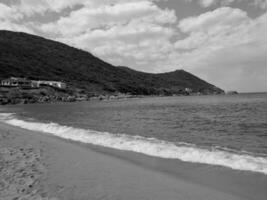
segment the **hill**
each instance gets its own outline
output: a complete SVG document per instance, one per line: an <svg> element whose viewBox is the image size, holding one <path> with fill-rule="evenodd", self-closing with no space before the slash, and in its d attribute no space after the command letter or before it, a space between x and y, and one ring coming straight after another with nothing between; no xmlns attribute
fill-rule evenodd
<svg viewBox="0 0 267 200"><path fill-rule="evenodd" d="M145 73L133 70L126 67L117 67L105 62L91 54L85 51L74 48L64 44L37 36L19 32L4 31L0 31L0 80L11 76L20 77L25 77L36 80L40 79L47 80L57 80L64 81L72 87L81 89L87 92L98 94L109 93L128 93L136 95L166 95L180 93L186 88L190 88L195 92L205 93L206 94L223 93L222 90L183 70L179 70L172 72L159 74Z"/></svg>

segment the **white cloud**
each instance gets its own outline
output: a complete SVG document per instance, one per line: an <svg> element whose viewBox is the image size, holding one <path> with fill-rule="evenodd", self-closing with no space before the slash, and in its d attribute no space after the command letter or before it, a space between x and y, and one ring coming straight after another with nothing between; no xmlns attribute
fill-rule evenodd
<svg viewBox="0 0 267 200"><path fill-rule="evenodd" d="M87 50L109 61L120 60L142 60L163 59L170 49L173 49L173 46L170 42L170 38L175 34L175 29L169 27L170 24L174 24L177 19L174 11L172 10L159 8L156 4L148 0L143 0L141 1L119 1L115 4L107 4L87 5L80 9L74 11L68 16L60 18L58 21L51 23L42 25L41 30L53 35L58 38L56 39L64 42ZM115 56L121 59L114 59ZM115 63L119 65L124 63Z"/></svg>
<svg viewBox="0 0 267 200"><path fill-rule="evenodd" d="M267 7L267 0L195 0L196 1L201 5L201 6L206 8L214 5L218 5L219 4L221 6L228 6L235 2L245 2L253 5L257 7L262 9L266 9ZM194 0L185 0L190 2L194 1Z"/></svg>
<svg viewBox="0 0 267 200"><path fill-rule="evenodd" d="M0 19L0 29L3 30L8 30L12 31L25 32L30 34L34 34L34 30L33 32L32 29L27 27L26 25L13 24L9 22L5 21L1 21Z"/></svg>
<svg viewBox="0 0 267 200"><path fill-rule="evenodd" d="M223 7L200 15L196 17L191 17L184 19L179 22L179 28L184 32L190 32L202 30L203 31L208 31L212 29L220 27L226 28L230 26L235 26L247 19L247 13L239 9L233 9L229 7Z"/></svg>
<svg viewBox="0 0 267 200"><path fill-rule="evenodd" d="M87 0L78 0L80 1L74 0L29 0L19 0L12 6L21 13L27 16L31 16L35 14L40 14L42 15L49 11L58 12L66 8L71 8L76 5L81 5L87 2L85 1Z"/></svg>
<svg viewBox="0 0 267 200"><path fill-rule="evenodd" d="M38 15L43 15L47 12L59 12L67 8L73 8L73 7L78 5L83 6L90 6L96 8L97 8L97 6L117 4L120 4L126 1L122 0L18 0L12 2L12 7L14 8L21 13L27 16ZM136 2L141 2L146 0L131 0L127 0L127 3ZM148 0L146 1L152 1L154 0Z"/></svg>
<svg viewBox="0 0 267 200"><path fill-rule="evenodd" d="M0 3L0 20L6 20L4 21L10 20L14 20L18 19L22 17L22 15L15 10L17 9L14 9L11 7L7 5Z"/></svg>
<svg viewBox="0 0 267 200"><path fill-rule="evenodd" d="M4 29L9 30L18 31L30 33L34 33L33 32L30 28L27 28L27 25L16 23L19 20L24 16L20 13L14 8L1 3L0 4L0 29Z"/></svg>
<svg viewBox="0 0 267 200"><path fill-rule="evenodd" d="M216 0L200 0L200 4L204 7L208 7L216 3Z"/></svg>
<svg viewBox="0 0 267 200"><path fill-rule="evenodd" d="M230 4L236 0L186 0L190 2L197 1L199 5L200 5L205 8L213 6L217 4L223 5L225 6ZM239 1L241 0L237 0Z"/></svg>
<svg viewBox="0 0 267 200"><path fill-rule="evenodd" d="M169 64L181 63L186 66L191 71L204 77L208 80L218 85L223 85L227 89L235 89L237 86L240 90L247 91L254 89L263 91L267 86L267 71L266 66L267 40L266 36L267 30L267 13L253 20L248 17L244 11L238 9L228 8L218 8L217 10L205 13L196 17L191 17L180 21L179 28L188 35L185 39L179 40L174 44L179 52L174 52L171 58L174 62ZM172 58L179 57L176 61ZM254 81L253 83L248 81Z"/></svg>
<svg viewBox="0 0 267 200"><path fill-rule="evenodd" d="M223 48L226 44L225 38L230 39L233 34L239 31L242 27L247 25L250 21L250 20L245 12L239 9L234 9L227 7L223 7L209 12L199 15L201 16L187 18L180 21L178 26L182 32L191 34L190 36L182 40L180 40L175 43L175 47L179 49L191 49L199 47L203 45L207 46L210 44L214 44L212 45L217 47L222 46ZM233 45L233 41L231 39L230 45ZM241 43L241 38L237 41Z"/></svg>
<svg viewBox="0 0 267 200"><path fill-rule="evenodd" d="M52 33L57 33L66 36L74 36L80 34L88 29L95 29L100 28L104 29L121 24L126 24L132 20L150 23L158 23L162 24L167 23L172 23L176 21L175 15L173 11L163 10L159 9L156 5L149 1L139 1L135 2L121 3L109 5L103 5L95 7L89 6L84 7L78 10L72 12L69 16L60 18L57 22L55 22L48 24L44 24L41 28L45 31L49 31ZM72 27L71 31L69 27ZM76 22L79 21L79 23Z"/></svg>
<svg viewBox="0 0 267 200"><path fill-rule="evenodd" d="M263 9L267 9L267 0L254 0L254 5L255 5Z"/></svg>

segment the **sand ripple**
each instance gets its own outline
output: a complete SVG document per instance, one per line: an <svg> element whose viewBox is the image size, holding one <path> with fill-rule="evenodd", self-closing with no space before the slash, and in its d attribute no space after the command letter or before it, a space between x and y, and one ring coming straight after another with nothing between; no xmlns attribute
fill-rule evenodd
<svg viewBox="0 0 267 200"><path fill-rule="evenodd" d="M0 200L5 200L56 200L56 198L51 198L43 197L40 193L40 181L45 172L45 168L41 160L41 154L40 150L28 147L26 148L0 148Z"/></svg>

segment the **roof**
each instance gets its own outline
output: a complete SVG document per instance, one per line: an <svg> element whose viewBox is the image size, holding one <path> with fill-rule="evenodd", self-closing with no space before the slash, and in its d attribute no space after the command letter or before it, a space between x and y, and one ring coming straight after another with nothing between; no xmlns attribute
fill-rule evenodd
<svg viewBox="0 0 267 200"><path fill-rule="evenodd" d="M31 81L25 78L17 77L10 77L10 78L2 80L3 81L11 81L9 80L14 81L22 81L26 82L27 80L27 82Z"/></svg>

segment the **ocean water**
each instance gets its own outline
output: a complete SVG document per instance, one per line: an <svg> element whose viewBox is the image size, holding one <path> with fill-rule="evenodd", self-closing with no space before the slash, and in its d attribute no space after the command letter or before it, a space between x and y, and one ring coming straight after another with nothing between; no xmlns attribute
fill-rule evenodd
<svg viewBox="0 0 267 200"><path fill-rule="evenodd" d="M159 97L110 101L97 101L74 103L20 105L0 107L0 121L30 130L39 131L55 135L66 139L123 150L135 152L167 159L178 159L187 162L201 163L222 166L238 170L244 170L262 173L267 175L267 93L247 94L216 96Z"/></svg>

